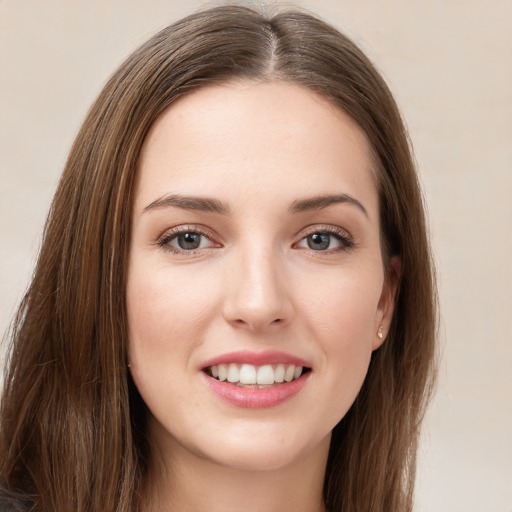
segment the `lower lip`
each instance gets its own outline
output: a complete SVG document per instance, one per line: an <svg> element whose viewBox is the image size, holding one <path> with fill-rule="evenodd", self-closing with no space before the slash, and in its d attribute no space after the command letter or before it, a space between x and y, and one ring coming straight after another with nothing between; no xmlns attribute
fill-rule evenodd
<svg viewBox="0 0 512 512"><path fill-rule="evenodd" d="M274 407L288 400L300 392L307 382L311 373L311 371L288 383L279 384L273 387L259 389L247 388L228 383L226 380L222 382L201 372L211 390L219 396L223 400L235 406L243 408L252 408L257 409Z"/></svg>

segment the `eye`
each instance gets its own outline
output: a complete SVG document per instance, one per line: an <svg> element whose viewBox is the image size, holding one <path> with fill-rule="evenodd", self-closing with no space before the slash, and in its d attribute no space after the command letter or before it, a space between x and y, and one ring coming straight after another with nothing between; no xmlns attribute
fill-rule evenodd
<svg viewBox="0 0 512 512"><path fill-rule="evenodd" d="M207 245L208 239L203 235L199 233L191 232L187 232L182 234L174 236L169 242L171 246L177 246L177 248L184 250L195 250L203 247Z"/></svg>
<svg viewBox="0 0 512 512"><path fill-rule="evenodd" d="M182 254L191 253L203 249L218 246L211 240L210 236L200 231L196 228L192 228L188 226L176 228L164 234L162 238L158 241L158 245L173 252Z"/></svg>
<svg viewBox="0 0 512 512"><path fill-rule="evenodd" d="M328 229L322 229L317 231L311 232L302 238L296 245L295 247L309 249L318 252L334 252L339 251L353 247L354 244L347 234L338 228L333 227Z"/></svg>

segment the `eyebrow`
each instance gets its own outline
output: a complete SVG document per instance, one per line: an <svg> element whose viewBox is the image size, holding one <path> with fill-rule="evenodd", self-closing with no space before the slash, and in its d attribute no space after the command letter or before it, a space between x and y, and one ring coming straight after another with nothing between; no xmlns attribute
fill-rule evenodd
<svg viewBox="0 0 512 512"><path fill-rule="evenodd" d="M364 213L366 217L369 217L366 208L358 200L347 194L338 194L334 195L323 195L310 198L306 198L294 201L289 208L289 213L298 213L323 209L334 204L345 203L354 205Z"/></svg>
<svg viewBox="0 0 512 512"><path fill-rule="evenodd" d="M168 207L176 207L189 210L195 210L215 213L228 216L231 212L230 206L214 198L198 196L189 196L176 194L162 196L149 204L143 209L143 213L156 209L160 209ZM323 195L296 200L292 203L288 209L289 213L293 214L298 213L323 209L335 204L346 203L354 205L359 209L368 217L367 210L358 200L347 194L337 194L335 195Z"/></svg>
<svg viewBox="0 0 512 512"><path fill-rule="evenodd" d="M222 215L230 215L230 209L228 205L218 200L213 198L194 196L187 196L174 194L172 195L167 195L157 199L146 206L143 211L144 213L155 209L165 208L170 206L190 210L196 210L221 214Z"/></svg>

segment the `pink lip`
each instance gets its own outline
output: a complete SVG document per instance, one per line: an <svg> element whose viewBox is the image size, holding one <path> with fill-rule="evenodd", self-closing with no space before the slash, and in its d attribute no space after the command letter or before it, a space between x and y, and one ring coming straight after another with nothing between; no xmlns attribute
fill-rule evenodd
<svg viewBox="0 0 512 512"><path fill-rule="evenodd" d="M246 363L256 366L260 366L268 364L292 364L296 366L301 366L311 368L311 363L299 358L284 352L274 351L253 352L251 351L236 351L218 356L207 361L202 365L202 369L221 364L237 363L240 364Z"/></svg>
<svg viewBox="0 0 512 512"><path fill-rule="evenodd" d="M293 397L302 389L309 379L311 372L307 372L297 379L290 382L281 383L269 388L256 389L237 386L226 381L222 382L201 371L201 375L210 389L222 399L235 406L245 408L265 408L274 407ZM201 370L217 365L234 363L241 364L245 363L260 366L268 364L280 364L300 366L311 369L311 363L305 360L287 353L278 351L264 351L260 352L246 351L237 351L221 355L204 362Z"/></svg>
<svg viewBox="0 0 512 512"><path fill-rule="evenodd" d="M243 408L253 408L257 409L274 407L284 402L300 392L307 382L312 372L305 373L299 378L288 383L279 384L274 387L260 389L246 388L234 385L225 381L222 382L201 372L202 376L211 390L215 393L222 399L235 406Z"/></svg>

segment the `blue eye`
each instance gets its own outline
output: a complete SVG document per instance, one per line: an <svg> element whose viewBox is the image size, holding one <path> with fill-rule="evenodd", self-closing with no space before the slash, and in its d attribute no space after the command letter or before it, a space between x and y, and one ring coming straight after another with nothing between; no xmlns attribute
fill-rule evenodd
<svg viewBox="0 0 512 512"><path fill-rule="evenodd" d="M335 251L339 251L353 247L354 244L346 234L337 229L332 229L332 231L325 230L313 232L302 238L296 246L300 248L308 249L319 252Z"/></svg>
<svg viewBox="0 0 512 512"><path fill-rule="evenodd" d="M188 232L175 236L170 242L172 246L175 243L181 250L194 250L200 248L203 236L202 234L192 232Z"/></svg>
<svg viewBox="0 0 512 512"><path fill-rule="evenodd" d="M178 229L166 234L157 244L167 250L178 253L190 253L202 249L215 246L214 242L206 235L198 231L189 228L187 229Z"/></svg>
<svg viewBox="0 0 512 512"><path fill-rule="evenodd" d="M331 240L332 236L328 234L324 233L314 233L306 237L307 244L310 249L317 250L327 250L331 244Z"/></svg>

